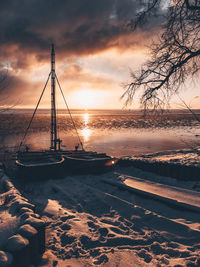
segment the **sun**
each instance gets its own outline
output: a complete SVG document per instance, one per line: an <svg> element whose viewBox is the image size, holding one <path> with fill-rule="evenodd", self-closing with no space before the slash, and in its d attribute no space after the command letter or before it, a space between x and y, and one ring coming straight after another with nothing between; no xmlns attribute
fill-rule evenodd
<svg viewBox="0 0 200 267"><path fill-rule="evenodd" d="M77 106L78 104L80 108L88 109L89 108L94 108L98 103L98 95L96 91L91 90L87 89L89 90L81 90L77 92L75 98L76 98Z"/></svg>

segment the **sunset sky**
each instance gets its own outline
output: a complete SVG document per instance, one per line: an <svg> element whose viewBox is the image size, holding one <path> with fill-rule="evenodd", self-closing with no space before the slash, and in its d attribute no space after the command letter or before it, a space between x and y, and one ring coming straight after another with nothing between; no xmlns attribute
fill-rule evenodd
<svg viewBox="0 0 200 267"><path fill-rule="evenodd" d="M152 38L156 39L160 30L162 17L152 18L146 26L133 33L126 25L133 19L138 8L137 3L140 1L128 0L58 0L28 0L0 0L0 58L1 68L8 69L8 76L5 87L1 93L1 105L17 104L17 107L31 108L35 106L48 76L50 69L50 55L51 43L55 43L56 55L56 71L70 108L82 108L113 109L122 108L124 103L120 98L124 91L122 84L130 82L130 69L137 70L148 57L149 52L146 46L150 46ZM193 107L198 108L198 93L199 87L189 81L186 85L186 89L180 95L188 101L193 103ZM50 88L49 86L41 103L41 107L48 107L50 98ZM57 100L58 107L63 108L64 104L59 93ZM131 108L139 108L137 97ZM172 102L172 107L176 107L176 101L175 97Z"/></svg>

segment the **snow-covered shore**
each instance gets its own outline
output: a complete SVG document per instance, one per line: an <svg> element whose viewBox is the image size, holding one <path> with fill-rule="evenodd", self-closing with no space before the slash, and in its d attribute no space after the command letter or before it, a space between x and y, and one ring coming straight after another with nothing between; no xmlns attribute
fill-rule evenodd
<svg viewBox="0 0 200 267"><path fill-rule="evenodd" d="M2 170L0 168L0 267L28 267L39 263L41 256L45 249L45 223L41 220L39 215L34 212L35 207L27 199L22 196Z"/></svg>
<svg viewBox="0 0 200 267"><path fill-rule="evenodd" d="M47 249L39 266L42 266L134 266L199 266L200 262L199 254L200 250L200 223L199 214L182 210L177 210L164 204L154 200L147 199L116 187L109 184L105 184L103 180L120 182L125 179L127 174L137 175L138 171L142 174L142 171L132 168L120 169L113 172L97 176L89 175L71 177L55 180L50 180L43 182L35 182L20 186L20 190L32 203L36 205L36 210L47 223ZM143 175L148 175L148 173L143 172Z"/></svg>
<svg viewBox="0 0 200 267"><path fill-rule="evenodd" d="M159 174L163 177L170 177L173 179L162 179L164 183L173 181L177 183L178 179L181 187L185 180L187 185L192 184L194 189L196 185L196 190L200 190L200 152L199 148L195 149L192 149L188 150L188 149L181 150L167 151L150 154L135 156L129 156L123 157L120 161L120 166L131 166L154 173ZM147 179L153 179L154 181L154 176L150 175Z"/></svg>
<svg viewBox="0 0 200 267"><path fill-rule="evenodd" d="M155 162L153 161L171 163L184 165L187 166L191 166L200 167L200 148L195 148L197 149L188 149L176 150L172 150L161 152L160 152L149 154L134 156L128 156L124 158L129 159L133 159L131 160L137 159L146 160L150 162Z"/></svg>
<svg viewBox="0 0 200 267"><path fill-rule="evenodd" d="M115 171L99 175L68 176L63 179L47 180L21 184L13 180L22 195L36 207L36 211L46 223L46 250L40 262L40 267L51 266L63 267L68 266L117 266L121 267L144 266L200 266L200 222L199 213L170 206L166 203L137 194L114 185L116 183L122 183L133 177L155 182L198 191L199 181L182 181L174 178L162 176L129 166L125 168L117 167ZM198 152L185 150L146 155L139 158L150 161L164 161L185 164L198 165ZM15 229L11 229L13 235ZM0 232L4 229L0 227ZM128 157L133 159L136 157Z"/></svg>

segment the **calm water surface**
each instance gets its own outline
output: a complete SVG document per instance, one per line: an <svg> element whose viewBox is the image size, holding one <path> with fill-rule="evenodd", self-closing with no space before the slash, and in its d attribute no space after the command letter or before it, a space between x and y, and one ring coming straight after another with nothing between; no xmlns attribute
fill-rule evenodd
<svg viewBox="0 0 200 267"><path fill-rule="evenodd" d="M179 114L151 115L145 118L141 115L123 111L83 111L73 112L72 113L78 132L86 150L92 150L100 152L105 152L110 155L116 156L137 155L184 148L189 148L200 145L200 124L189 114ZM22 138L31 117L31 112L22 111L21 112L9 114L1 114L0 121L0 145L10 149L16 149ZM37 114L27 135L24 143L29 145L33 149L48 149L50 142L50 116L46 112ZM59 114L57 122L58 124L58 135L63 141L63 149L72 149L79 142L72 124L68 115L63 114Z"/></svg>

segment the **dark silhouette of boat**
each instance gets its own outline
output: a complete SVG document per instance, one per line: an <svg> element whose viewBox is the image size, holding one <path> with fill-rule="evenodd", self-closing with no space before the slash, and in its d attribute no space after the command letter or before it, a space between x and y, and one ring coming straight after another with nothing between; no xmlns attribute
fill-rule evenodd
<svg viewBox="0 0 200 267"><path fill-rule="evenodd" d="M71 113L69 109L63 92L57 77L55 70L55 55L54 46L52 43L51 56L51 70L33 114L22 140L20 144L16 162L17 170L17 176L27 178L31 177L35 178L52 177L60 177L64 175L73 174L100 173L111 169L117 160L109 156L104 153L99 153L91 151L85 151L77 130L76 126L73 120ZM30 151L27 145L24 150L20 149L23 147L26 136L33 120L41 100L48 83L51 76L51 140L50 149L45 151ZM82 149L78 150L79 145L73 150L62 150L61 147L62 140L59 139L57 133L57 121L55 99L56 85L56 81L57 83L62 95L71 119L77 134L81 148Z"/></svg>
<svg viewBox="0 0 200 267"><path fill-rule="evenodd" d="M90 152L83 151L82 153L73 151L71 154L69 152L65 153L62 154L65 160L63 164L64 168L64 170L70 174L90 174L88 173L95 174L102 173L106 171L111 170L117 160L109 156L104 153Z"/></svg>
<svg viewBox="0 0 200 267"><path fill-rule="evenodd" d="M16 162L17 168L17 176L23 178L31 178L35 179L46 178L46 177L50 178L60 176L62 175L61 169L63 165L64 161L64 157L60 156L62 155L56 154L48 153L48 151L42 151L40 152L34 151L32 152L20 152L18 153Z"/></svg>

